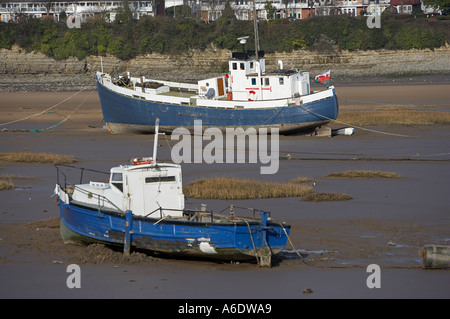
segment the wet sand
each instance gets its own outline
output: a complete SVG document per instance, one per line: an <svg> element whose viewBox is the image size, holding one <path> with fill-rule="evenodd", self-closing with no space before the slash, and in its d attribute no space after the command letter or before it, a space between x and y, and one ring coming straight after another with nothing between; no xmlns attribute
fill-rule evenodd
<svg viewBox="0 0 450 319"><path fill-rule="evenodd" d="M298 258L289 244L271 269L259 268L253 263L219 263L204 261L167 259L137 254L125 261L116 253L101 247L65 246L60 239L58 225L59 209L51 196L56 180L56 171L52 165L37 165L0 163L0 176L16 176L14 190L0 191L0 246L1 298L238 298L296 299L301 298L450 298L450 272L446 270L423 270L417 252L425 244L450 244L450 203L448 196L450 173L450 128L446 126L371 127L377 130L411 137L392 136L357 130L355 135L326 138L306 136L280 136L280 156L291 154L292 160L281 160L278 173L274 175L259 175L261 164L183 164L183 182L187 183L201 177L224 176L280 181L286 181L298 176L314 179L314 192L349 193L354 199L342 202L305 202L297 198L232 201L237 206L261 208L272 212L273 217L291 224L293 245L304 255L304 262ZM76 165L105 171L136 156L151 155L153 143L152 135L112 135L104 129L98 97L95 92L82 92L59 104L75 93L0 93L0 123L12 122L42 112L39 116L1 126L0 140L1 152L19 151L44 152L75 156L80 162ZM338 88L340 107L350 108L360 105L410 105L450 110L450 86L446 83L418 85L348 85ZM352 169L392 171L400 175L401 179L332 179L323 177L329 173ZM81 268L81 289L67 289L67 265L77 263ZM368 264L378 264L381 269L381 288L369 289L366 284ZM229 205L229 201L188 199L187 206L199 208L203 202L216 212ZM160 139L159 160L170 160L170 149L165 140ZM314 293L302 293L309 287Z"/></svg>

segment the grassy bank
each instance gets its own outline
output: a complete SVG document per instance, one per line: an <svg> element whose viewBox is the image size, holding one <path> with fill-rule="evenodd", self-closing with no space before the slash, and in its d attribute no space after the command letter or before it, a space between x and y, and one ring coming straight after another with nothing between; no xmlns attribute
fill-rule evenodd
<svg viewBox="0 0 450 319"><path fill-rule="evenodd" d="M224 16L207 24L197 18L188 17L180 18L145 16L138 20L133 19L129 12L121 12L114 23L108 23L98 19L82 24L81 28L68 28L65 23L57 23L49 19L29 19L16 23L0 23L0 48L11 49L14 44L29 52L34 51L41 52L58 60L65 59L72 56L82 60L88 56L110 54L124 60L149 53L155 53L175 55L196 50L203 50L209 47L215 47L233 50L240 50L240 45L236 39L245 35L253 36L253 21L243 21ZM288 52L298 49L314 50L329 56L339 50L376 50L380 49L399 50L434 48L440 47L450 40L450 21L443 17L433 19L404 16L383 16L381 20L382 28L367 28L367 16L352 17L345 15L333 15L299 20L262 20L258 22L259 27L260 47L267 52ZM247 44L248 49L254 49L254 41L250 39Z"/></svg>
<svg viewBox="0 0 450 319"><path fill-rule="evenodd" d="M340 113L337 120L353 125L362 126L393 125L450 125L450 112L429 111L425 110L419 110L412 108L378 108L374 107L373 109L354 110L352 111L343 109Z"/></svg>
<svg viewBox="0 0 450 319"><path fill-rule="evenodd" d="M319 193L313 192L313 188L309 185L315 182L308 177L298 177L286 182L270 182L221 177L197 180L183 186L185 196L189 198L202 199L233 200L240 200L270 198L300 197L302 201L324 202L325 201L345 201L353 199L351 195L344 193ZM401 178L397 173L390 172L359 170L349 171L331 173L323 177L328 178L345 178L349 179L354 178Z"/></svg>
<svg viewBox="0 0 450 319"><path fill-rule="evenodd" d="M313 187L294 183L280 183L238 179L232 178L216 177L218 178L206 179L202 179L189 183L183 187L184 193L186 197L202 199L215 199L230 200L253 199L271 198L294 197L302 196L312 192L312 188Z"/></svg>
<svg viewBox="0 0 450 319"><path fill-rule="evenodd" d="M344 179L353 178L400 178L401 176L394 172L375 171L361 170L350 170L352 171L347 171L331 173L325 176L327 178L342 178Z"/></svg>
<svg viewBox="0 0 450 319"><path fill-rule="evenodd" d="M0 153L0 162L13 163L26 163L49 164L68 164L75 163L77 160L72 156L58 155L56 154L40 153L12 152L10 153Z"/></svg>
<svg viewBox="0 0 450 319"><path fill-rule="evenodd" d="M203 179L192 182L183 187L185 196L198 199L238 200L272 198L300 197L302 201L312 201L316 202L352 200L351 196L347 194L337 193L315 193L310 185L305 185L313 182L310 178L299 177L293 180L285 182L269 182L237 179L233 178L221 178Z"/></svg>
<svg viewBox="0 0 450 319"><path fill-rule="evenodd" d="M0 177L0 191L3 190L7 190L14 189L14 184L10 178Z"/></svg>
<svg viewBox="0 0 450 319"><path fill-rule="evenodd" d="M352 196L348 194L344 193L315 193L311 192L301 197L301 200L304 201L322 202L327 201L344 201L351 200Z"/></svg>

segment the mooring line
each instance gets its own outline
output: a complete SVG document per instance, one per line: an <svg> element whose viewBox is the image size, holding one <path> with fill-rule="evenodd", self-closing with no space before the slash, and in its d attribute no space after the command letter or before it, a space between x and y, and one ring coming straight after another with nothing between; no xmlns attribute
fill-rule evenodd
<svg viewBox="0 0 450 319"><path fill-rule="evenodd" d="M45 128L39 131L47 131L51 130L55 128L69 119L84 103L91 95L94 91L91 91L77 107L71 112L68 116L58 123L47 128Z"/></svg>
<svg viewBox="0 0 450 319"><path fill-rule="evenodd" d="M304 264L309 266L307 262L305 261L303 257L297 250L293 244L290 238L290 237L287 232L283 225L280 222L280 225L285 233L288 240L291 246L302 261Z"/></svg>
<svg viewBox="0 0 450 319"><path fill-rule="evenodd" d="M395 154L377 154L355 153L341 153L319 152L305 152L289 151L279 150L280 159L293 160L318 160L351 161L366 161L370 160L375 161L404 161L408 160L423 161L446 161L450 160L450 159L429 159L427 158L434 157L446 156L450 155L450 152L427 154ZM316 156L325 155L323 156L329 155L334 157L304 157L304 155L318 155Z"/></svg>
<svg viewBox="0 0 450 319"><path fill-rule="evenodd" d="M350 124L334 119L328 117L314 112L303 107L299 105L297 105L297 106L305 111L317 116L330 120L337 123L356 128L361 130L382 134L394 136L411 138L417 136L406 135L394 133L384 132L376 130L365 128L363 127Z"/></svg>
<svg viewBox="0 0 450 319"><path fill-rule="evenodd" d="M38 113L28 116L27 117L11 121L10 122L0 123L0 126L3 126L19 122L38 116L45 113L54 108L60 105L73 97L78 94L90 87L91 86L86 86L79 91L75 93L67 98L61 101L42 111Z"/></svg>
<svg viewBox="0 0 450 319"><path fill-rule="evenodd" d="M253 247L255 253L255 257L257 261L258 265L260 262L259 256L257 252L257 251L252 234L251 228L247 220L243 219L239 219L243 221L247 224L247 225L249 232Z"/></svg>

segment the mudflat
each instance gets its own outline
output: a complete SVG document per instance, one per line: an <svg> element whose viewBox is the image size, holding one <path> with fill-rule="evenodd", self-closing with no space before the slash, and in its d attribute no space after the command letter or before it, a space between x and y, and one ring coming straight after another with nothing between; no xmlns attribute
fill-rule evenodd
<svg viewBox="0 0 450 319"><path fill-rule="evenodd" d="M280 154L279 171L272 175L260 175L260 163L198 164L183 164L183 184L197 179L220 176L272 181L287 181L297 177L310 177L315 192L347 193L353 197L350 201L308 202L296 198L228 201L216 200L187 199L186 206L199 208L202 203L214 211L219 211L230 204L263 209L271 212L273 218L290 223L293 248L288 242L285 252L275 259L272 268L259 268L253 263L219 263L207 261L170 259L136 253L126 260L120 253L98 245L88 247L64 245L59 236L59 209L52 194L56 181L56 169L50 164L0 163L0 176L8 176L14 183L15 189L0 191L0 246L1 298L229 298L234 299L251 298L286 299L311 298L450 298L450 272L444 269L422 270L418 250L429 244L450 245L450 202L448 196L450 173L450 126L373 126L370 131L357 129L352 136L317 137L313 136L280 136L279 144ZM1 152L40 152L74 156L79 162L74 165L106 171L136 156L152 155L153 135L112 135L103 126L100 105L96 91L46 93L0 93L0 138ZM341 109L348 109L381 105L407 106L450 112L450 85L446 83L387 85L345 85L337 89ZM330 173L347 170L374 170L396 172L401 178L389 179L342 179L324 177ZM367 288L367 267L372 264L380 265L381 288ZM68 264L79 264L81 271L81 288L68 289ZM159 157L161 161L171 161L170 149L175 143L170 137L160 139ZM332 127L343 127L339 122Z"/></svg>

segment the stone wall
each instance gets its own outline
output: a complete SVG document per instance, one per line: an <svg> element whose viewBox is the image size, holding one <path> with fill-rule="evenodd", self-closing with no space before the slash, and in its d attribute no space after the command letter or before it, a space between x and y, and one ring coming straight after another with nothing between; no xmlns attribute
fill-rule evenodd
<svg viewBox="0 0 450 319"><path fill-rule="evenodd" d="M194 82L198 80L226 72L228 68L227 62L232 53L228 50L212 49L201 51L189 52L180 56L168 56L155 53L137 57L128 61L122 61L112 56L103 57L91 56L81 61L75 58L71 58L61 61L56 61L40 53L27 53L15 46L12 50L0 49L0 91L8 91L7 82L13 86L19 83L23 86L27 86L28 81L48 83L49 88L64 89L75 89L87 81L92 81L96 71L101 69L101 60L105 72L116 74L128 71L137 76L144 75L149 78L158 78L168 80ZM310 71L312 76L331 69L333 79L341 79L359 77L400 76L450 74L450 48L446 46L435 50L382 51L334 52L321 53L306 51L298 51L287 53L266 54L266 70L278 68L277 60L282 60L285 68L298 68Z"/></svg>

